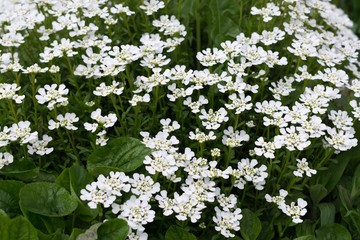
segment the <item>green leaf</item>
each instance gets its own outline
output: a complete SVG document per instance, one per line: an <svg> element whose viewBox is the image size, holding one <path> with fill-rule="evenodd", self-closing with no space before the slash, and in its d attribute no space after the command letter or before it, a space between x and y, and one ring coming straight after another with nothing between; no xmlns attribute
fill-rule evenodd
<svg viewBox="0 0 360 240"><path fill-rule="evenodd" d="M0 182L0 209L4 210L10 217L12 217L18 214L22 214L19 206L19 193L21 188L25 185L23 182L10 180L3 180L1 181Z"/></svg>
<svg viewBox="0 0 360 240"><path fill-rule="evenodd" d="M317 233L316 240L340 240L338 239L345 240L352 240L351 234L348 231L345 227L339 224L333 224L331 225L327 225L322 227L318 230L315 232Z"/></svg>
<svg viewBox="0 0 360 240"><path fill-rule="evenodd" d="M97 223L93 225L87 230L83 233L78 235L76 239L77 240L97 240L97 230L101 225L103 223Z"/></svg>
<svg viewBox="0 0 360 240"><path fill-rule="evenodd" d="M321 203L320 205L319 203L320 214L321 226L329 225L334 223L335 219L336 210L334 204L330 203Z"/></svg>
<svg viewBox="0 0 360 240"><path fill-rule="evenodd" d="M122 219L112 219L103 223L97 230L97 232L98 240L125 240L129 232L129 227L126 221Z"/></svg>
<svg viewBox="0 0 360 240"><path fill-rule="evenodd" d="M240 221L240 230L242 237L246 240L253 240L257 239L258 235L260 234L262 226L261 227L261 222L257 216L251 211L248 209L243 209L242 212L243 217Z"/></svg>
<svg viewBox="0 0 360 240"><path fill-rule="evenodd" d="M349 190L340 185L338 187L338 191L341 202L347 211L348 210L352 208L352 204L350 196Z"/></svg>
<svg viewBox="0 0 360 240"><path fill-rule="evenodd" d="M23 217L21 216L13 219L9 220L5 223L1 224L4 225L0 230L0 239L13 240L38 240L36 229L32 226L30 222Z"/></svg>
<svg viewBox="0 0 360 240"><path fill-rule="evenodd" d="M45 216L52 217L57 217L69 215L71 213L76 209L78 204L77 199L73 196L65 189L59 186L54 183L42 182L38 182L25 185L20 191L20 200L23 208L28 211Z"/></svg>
<svg viewBox="0 0 360 240"><path fill-rule="evenodd" d="M165 240L196 240L196 238L195 236L184 229L178 226L174 225L170 226L165 235Z"/></svg>
<svg viewBox="0 0 360 240"><path fill-rule="evenodd" d="M262 228L260 234L258 238L260 240L264 240L273 239L275 234L274 227L274 225L269 223L270 222L263 221L262 224Z"/></svg>
<svg viewBox="0 0 360 240"><path fill-rule="evenodd" d="M61 229L58 229L55 233L49 234L45 234L40 231L38 231L38 234L39 240L68 240L69 238L69 236L65 234L63 234Z"/></svg>
<svg viewBox="0 0 360 240"><path fill-rule="evenodd" d="M134 170L141 166L145 157L151 153L150 149L148 148L140 141L136 139L128 137L122 137L110 140L107 145L96 150L89 156L87 168L92 175L96 175L102 174L107 175L111 171L116 171L129 172Z"/></svg>
<svg viewBox="0 0 360 240"><path fill-rule="evenodd" d="M0 174L1 173L9 177L10 177L25 181L30 181L34 180L39 173L39 168L35 166L35 165L31 159L28 159L25 158L15 161L11 164L4 167L0 170Z"/></svg>
<svg viewBox="0 0 360 240"><path fill-rule="evenodd" d="M77 240L77 237L81 234L85 232L85 231L84 229L74 228L72 230L71 236L70 234L69 240Z"/></svg>
<svg viewBox="0 0 360 240"><path fill-rule="evenodd" d="M58 185L63 187L70 192L73 190L75 194L75 195L79 196L80 194L81 189L82 189L93 180L92 178L84 167L77 165L73 165L73 166L69 168L65 168L61 174L60 174L56 180L56 182Z"/></svg>
<svg viewBox="0 0 360 240"><path fill-rule="evenodd" d="M77 165L73 165L72 167L64 169L62 173L57 177L56 182L59 186L64 187L67 191L71 192L71 194L77 198L78 202L78 207L75 212L77 218L84 221L89 222L95 218L99 214L99 209L91 209L83 204L79 197L81 189L85 188L86 185L92 181L92 179L85 168Z"/></svg>
<svg viewBox="0 0 360 240"><path fill-rule="evenodd" d="M302 222L304 223L298 224L296 226L296 236L300 237L302 236L313 235L315 231L316 226L316 222L313 222L308 219L306 219Z"/></svg>
<svg viewBox="0 0 360 240"><path fill-rule="evenodd" d="M331 192L336 186L343 174L350 160L355 158L360 155L360 148L353 148L348 151L342 153L336 156L336 159L342 160L340 161L334 162L330 162L326 171L319 171L316 177L312 178L312 181L315 181L321 184L326 188L328 192Z"/></svg>
<svg viewBox="0 0 360 240"><path fill-rule="evenodd" d="M295 239L293 240L316 240L315 236L313 235L309 235L305 236L299 237Z"/></svg>
<svg viewBox="0 0 360 240"><path fill-rule="evenodd" d="M326 188L323 185L319 184L315 184L317 185L312 185L309 190L310 192L310 196L312 200L315 204L319 203L323 198L327 196L328 192Z"/></svg>
<svg viewBox="0 0 360 240"><path fill-rule="evenodd" d="M360 165L358 165L354 173L352 185L351 195L351 199L354 199L358 197L360 193Z"/></svg>

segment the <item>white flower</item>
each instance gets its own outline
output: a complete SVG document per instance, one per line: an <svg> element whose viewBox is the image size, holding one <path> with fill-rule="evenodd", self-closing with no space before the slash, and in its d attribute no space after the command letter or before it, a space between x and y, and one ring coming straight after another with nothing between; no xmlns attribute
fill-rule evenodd
<svg viewBox="0 0 360 240"><path fill-rule="evenodd" d="M103 146L105 146L106 145L108 140L110 139L106 138L106 131L104 130L101 131L96 134L96 137L97 135L96 142L95 141L96 145Z"/></svg>
<svg viewBox="0 0 360 240"><path fill-rule="evenodd" d="M218 63L223 63L227 60L227 56L226 55L223 51L216 48L211 49L209 48L197 53L196 57L200 62L203 66L212 66ZM213 54L212 52L213 50Z"/></svg>
<svg viewBox="0 0 360 240"><path fill-rule="evenodd" d="M274 4L275 3L269 2L271 3L267 3L266 7L259 9L255 7L252 7L251 10L251 14L254 15L260 15L263 17L263 21L266 22L270 21L271 20L273 16L280 16L281 14L279 7Z"/></svg>
<svg viewBox="0 0 360 240"><path fill-rule="evenodd" d="M301 198L298 198L297 201L297 206L295 202L291 202L290 205L283 203L280 204L279 207L283 212L284 213L289 216L292 217L292 221L295 223L299 223L303 222L303 220L299 218L307 213L306 206L307 206L307 202Z"/></svg>
<svg viewBox="0 0 360 240"><path fill-rule="evenodd" d="M283 145L282 137L281 139L279 136L275 136L273 142L265 142L264 138L263 137L259 137L256 141L254 145L259 146L254 148L255 154L259 156L263 156L267 158L275 158L275 156L274 154L276 149L280 149Z"/></svg>
<svg viewBox="0 0 360 240"><path fill-rule="evenodd" d="M52 119L49 120L48 124L49 126L47 127L51 130L56 129L60 127L63 127L69 130L77 130L78 128L72 124L79 121L79 118L74 114L76 113L66 113L65 115L59 114L57 117L58 122L56 122Z"/></svg>
<svg viewBox="0 0 360 240"><path fill-rule="evenodd" d="M144 0L143 5L140 5L140 9L143 9L147 15L151 15L156 12L160 9L165 7L165 5L163 1L155 0Z"/></svg>
<svg viewBox="0 0 360 240"><path fill-rule="evenodd" d="M353 114L356 119L360 119L360 107L356 100L353 100L349 102L350 105L353 109L352 114L353 112Z"/></svg>
<svg viewBox="0 0 360 240"><path fill-rule="evenodd" d="M142 226L147 224L148 223L153 221L155 217L155 211L151 210L151 207L149 203L145 200L139 199L141 198L136 198L136 196L132 195L129 200L126 201L121 207L121 211L118 217L126 220L131 229L142 231L146 229ZM117 215L116 207L114 212L114 206L113 208L113 213Z"/></svg>
<svg viewBox="0 0 360 240"><path fill-rule="evenodd" d="M131 179L122 172L115 172L111 171L109 174L110 176L105 177L104 175L100 175L97 179L97 185L99 189L106 189L112 194L116 196L122 196L122 195L121 191L128 192L130 191L130 184L126 183Z"/></svg>
<svg viewBox="0 0 360 240"><path fill-rule="evenodd" d="M268 194L265 195L265 197L266 201L270 203L274 203L278 205L278 207L281 205L285 204L285 198L288 194L288 192L286 190L282 189L279 190L279 195L277 196L273 196L273 197Z"/></svg>
<svg viewBox="0 0 360 240"><path fill-rule="evenodd" d="M347 112L345 111L337 110L339 111L331 110L329 115L328 116L329 120L332 120L333 124L337 127L336 128L346 131L351 129L353 125L353 119L350 117L349 117Z"/></svg>
<svg viewBox="0 0 360 240"><path fill-rule="evenodd" d="M243 130L240 131L240 133L237 129L235 132L232 126L229 126L228 129L224 130L224 134L222 140L222 142L223 144L232 148L242 146L242 142L245 141L249 141L249 135Z"/></svg>
<svg viewBox="0 0 360 240"><path fill-rule="evenodd" d="M99 123L102 127L107 128L113 127L117 120L116 114L112 113L109 114L104 116L101 115L101 110L102 109L98 108L96 110L91 113L91 118L97 122L98 124L94 123L93 124L89 123L85 123L84 125L85 129L89 131L94 132L98 125Z"/></svg>
<svg viewBox="0 0 360 240"><path fill-rule="evenodd" d="M24 95L19 95L15 93L21 89L21 87L19 86L16 85L18 84L12 84L0 83L0 100L3 99L11 99L15 101L17 104L22 103L25 97Z"/></svg>
<svg viewBox="0 0 360 240"><path fill-rule="evenodd" d="M150 95L146 93L144 96L142 96L134 94L132 99L128 102L133 106L135 106L139 103L137 102L149 102L150 100Z"/></svg>
<svg viewBox="0 0 360 240"><path fill-rule="evenodd" d="M325 82L330 82L336 86L337 87L342 87L348 84L349 82L349 77L346 73L345 71L334 68L326 68L325 70L324 68L324 73L320 71L312 78L321 80Z"/></svg>
<svg viewBox="0 0 360 240"><path fill-rule="evenodd" d="M139 199L147 201L152 197L152 195L160 191L160 185L157 181L156 184L151 177L143 175L143 174L134 173L132 178L129 179L129 183L131 184L131 192L136 195L139 196Z"/></svg>
<svg viewBox="0 0 360 240"><path fill-rule="evenodd" d="M145 232L141 231L138 229L134 232L133 232L130 227L129 232L127 236L127 239L132 240L147 240L148 238L148 234Z"/></svg>
<svg viewBox="0 0 360 240"><path fill-rule="evenodd" d="M184 105L189 107L190 108L191 108L192 113L196 113L200 112L200 107L206 104L208 104L208 99L207 99L202 95L200 95L198 101L193 102L191 98L191 97L186 98L183 102Z"/></svg>
<svg viewBox="0 0 360 240"><path fill-rule="evenodd" d="M195 130L195 133L191 131L189 133L189 139L198 141L200 143L207 142L205 141L215 140L216 138L213 131L211 131L207 134L203 132L201 132L197 127Z"/></svg>
<svg viewBox="0 0 360 240"><path fill-rule="evenodd" d="M30 123L29 121L21 121L17 123L15 123L13 124L10 131L9 138L10 140L15 141L18 139L20 139L20 143L21 145L27 143L28 143L34 140L37 140L38 136L38 132L31 132Z"/></svg>
<svg viewBox="0 0 360 240"><path fill-rule="evenodd" d="M338 130L334 128L328 128L327 130L327 134L331 136L325 136L325 140L334 148L337 150L341 151L345 151L353 147L357 146L358 140L355 138L354 133L355 132L353 128L347 131L342 130Z"/></svg>
<svg viewBox="0 0 360 240"><path fill-rule="evenodd" d="M184 221L190 218L191 222L194 223L198 221L201 217L202 210L206 208L205 204L193 198L197 196L191 196L187 194L185 194L179 195L176 191L174 194L174 203L173 210L176 214L176 218L181 221Z"/></svg>
<svg viewBox="0 0 360 240"><path fill-rule="evenodd" d="M251 102L251 96L245 96L245 94L243 93L239 93L239 95L238 95L234 93L229 96L229 98L231 101L231 103L229 104L225 104L225 107L229 109L235 109L235 113L238 114L246 110L250 110L251 109L253 104Z"/></svg>
<svg viewBox="0 0 360 240"><path fill-rule="evenodd" d="M212 149L211 150L211 156L215 158L216 157L220 157L221 156L221 152L220 149L216 148Z"/></svg>
<svg viewBox="0 0 360 240"><path fill-rule="evenodd" d="M143 137L143 143L148 147L151 149L158 150L165 150L169 153L175 153L177 150L177 148L173 146L179 143L179 141L175 136L171 136L168 134L170 133L163 131L165 132L158 132L154 138L149 138L149 133L145 132L140 132L140 135L144 136ZM170 136L169 140L168 138Z"/></svg>
<svg viewBox="0 0 360 240"><path fill-rule="evenodd" d="M312 175L316 174L317 172L316 170L312 169L308 166L308 163L306 158L302 158L300 161L300 159L296 159L297 163L297 170L293 171L293 174L298 177L303 177L304 172L309 178Z"/></svg>
<svg viewBox="0 0 360 240"><path fill-rule="evenodd" d="M225 109L223 108L218 109L220 110L214 111L211 108L207 113L205 109L200 110L202 115L199 116L199 118L204 121L202 121L202 125L207 129L214 129L214 130L218 129L221 125L222 122L227 122L229 118L227 117L227 113Z"/></svg>
<svg viewBox="0 0 360 240"><path fill-rule="evenodd" d="M231 195L227 196L224 194L220 194L220 188L216 188L216 198L223 210L224 209L225 211L229 211L233 209L234 209L237 203L237 199L235 195L233 194L229 194Z"/></svg>
<svg viewBox="0 0 360 240"><path fill-rule="evenodd" d="M85 189L80 190L80 199L84 201L89 201L88 204L89 208L95 209L99 203L104 205L104 207L108 208L115 201L116 197L111 193L110 189L104 188L100 189L98 184L97 182L93 182L90 184L86 185Z"/></svg>
<svg viewBox="0 0 360 240"><path fill-rule="evenodd" d="M151 174L155 174L156 172L160 172L164 176L168 176L172 175L177 171L178 167L176 166L176 162L174 157L173 155L169 155L166 151L156 151L152 152L151 157L150 156L146 156L144 161L142 162L147 165L145 167L147 171Z"/></svg>
<svg viewBox="0 0 360 240"><path fill-rule="evenodd" d="M45 85L44 88L40 88L38 91L39 94L35 96L39 104L43 104L48 103L47 107L51 110L54 109L55 106L59 107L60 106L66 106L68 103L68 98L65 96L67 95L69 91L64 84L56 85L57 84L53 84L51 85Z"/></svg>
<svg viewBox="0 0 360 240"><path fill-rule="evenodd" d="M279 136L281 139L284 145L290 151L294 151L295 149L302 150L309 146L311 143L309 139L309 135L300 128L297 128L293 126L291 126L287 128L281 128L280 131L281 135Z"/></svg>
<svg viewBox="0 0 360 240"><path fill-rule="evenodd" d="M242 218L241 209L239 208L234 209L236 210L231 211L221 210L217 207L215 207L216 216L213 217L213 220L216 225L215 228L216 231L220 231L220 233L224 236L228 238L234 237L236 235L232 233L231 234L231 230L235 231L239 231L240 229L240 221Z"/></svg>
<svg viewBox="0 0 360 240"><path fill-rule="evenodd" d="M174 201L167 196L167 192L164 190L163 190L159 193L161 194L156 195L155 198L158 202L159 203L159 207L163 209L163 212L164 216L168 216L172 214L173 213Z"/></svg>
<svg viewBox="0 0 360 240"><path fill-rule="evenodd" d="M93 91L94 95L98 96L102 96L104 97L110 95L110 94L121 95L123 91L124 87L118 87L119 85L121 86L119 82L114 81L111 83L113 84L108 86L104 84L106 83L102 83L95 89L97 90Z"/></svg>
<svg viewBox="0 0 360 240"><path fill-rule="evenodd" d="M166 119L161 119L160 122L163 126L163 131L168 132L170 132L180 129L180 126L178 122L177 121L173 121L171 125L170 126L171 120L172 119L168 118Z"/></svg>
<svg viewBox="0 0 360 240"><path fill-rule="evenodd" d="M271 115L275 113L276 112L278 112L285 111L283 110L287 108L283 106L282 105L280 101L269 100L271 101L264 100L263 102L258 102L254 105L257 107L253 110L255 110L255 112L262 113L269 115Z"/></svg>
<svg viewBox="0 0 360 240"><path fill-rule="evenodd" d="M327 126L324 124L322 122L321 118L317 116L311 116L309 120L307 120L307 119L301 122L300 121L301 127L298 128L302 130L300 131L306 131L304 132L308 133L310 138L317 138L323 135L325 135L325 131L327 130Z"/></svg>
<svg viewBox="0 0 360 240"><path fill-rule="evenodd" d="M47 146L52 139L53 138L49 136L45 134L45 135L42 136L42 140L38 139L31 140L27 146L28 150L28 153L32 155L33 154L35 153L42 156L50 153L53 151L53 147L49 148Z"/></svg>
<svg viewBox="0 0 360 240"><path fill-rule="evenodd" d="M172 36L178 34L182 36L184 36L186 35L185 26L181 24L180 23L178 19L174 16L172 16L171 15L170 20L168 15L162 15L159 20L154 20L152 24L156 27L159 28L159 32L163 32L165 35L169 35Z"/></svg>
<svg viewBox="0 0 360 240"><path fill-rule="evenodd" d="M11 164L13 161L13 155L8 152L0 152L0 169L1 169L5 166Z"/></svg>

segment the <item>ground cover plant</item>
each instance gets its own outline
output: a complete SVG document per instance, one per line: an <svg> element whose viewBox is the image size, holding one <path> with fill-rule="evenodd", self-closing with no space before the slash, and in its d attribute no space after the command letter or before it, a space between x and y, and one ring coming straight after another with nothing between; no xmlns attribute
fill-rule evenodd
<svg viewBox="0 0 360 240"><path fill-rule="evenodd" d="M360 41L351 29L353 24L346 14L329 1L301 0L264 1L220 0L146 0L132 1L110 0L7 0L0 3L0 239L233 239L360 239L360 176L357 120L360 116L360 82L359 57Z"/></svg>

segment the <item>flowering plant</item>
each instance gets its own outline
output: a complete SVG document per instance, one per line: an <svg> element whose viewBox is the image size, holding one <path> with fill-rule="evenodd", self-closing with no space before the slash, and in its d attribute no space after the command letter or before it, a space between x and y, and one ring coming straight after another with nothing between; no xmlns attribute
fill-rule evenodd
<svg viewBox="0 0 360 240"><path fill-rule="evenodd" d="M353 183L351 189L338 184L339 197L337 205L332 203L334 189L357 147L356 121L360 116L360 66L358 58L360 40L350 29L353 23L341 10L327 0L240 1L162 0L125 1L105 0L8 0L0 3L0 106L2 110L0 122L0 190L0 218L4 225L0 230L1 239L17 239L19 235L32 239L226 239L325 239L329 232L345 239L358 238L360 212L357 198L360 193L360 168L355 169L353 179L340 180ZM335 222L335 216L340 216L343 220Z"/></svg>

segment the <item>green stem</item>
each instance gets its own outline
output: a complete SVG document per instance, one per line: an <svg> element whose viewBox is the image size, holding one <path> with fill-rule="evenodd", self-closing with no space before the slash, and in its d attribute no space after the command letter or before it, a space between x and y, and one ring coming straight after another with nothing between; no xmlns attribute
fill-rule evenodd
<svg viewBox="0 0 360 240"><path fill-rule="evenodd" d="M318 168L322 167L325 162L329 159L330 159L333 154L335 151L335 149L333 148L326 154L325 155L321 160L319 164L317 165L317 169Z"/></svg>
<svg viewBox="0 0 360 240"><path fill-rule="evenodd" d="M201 51L201 25L200 10L200 0L195 0L195 6L197 14L196 15L196 51L199 52ZM197 68L200 69L200 64L198 60L197 63Z"/></svg>
<svg viewBox="0 0 360 240"><path fill-rule="evenodd" d="M289 151L288 150L285 158L285 160L282 165L281 172L278 178L277 185L279 185L284 174L288 166L289 161L291 157L291 152Z"/></svg>
<svg viewBox="0 0 360 240"><path fill-rule="evenodd" d="M80 164L80 157L75 145L73 137L67 129L66 132L66 133L70 142L72 148L77 158L76 157L76 162L79 166Z"/></svg>
<svg viewBox="0 0 360 240"><path fill-rule="evenodd" d="M13 103L11 99L7 99L8 105L11 112L15 121L18 123L19 121L14 107Z"/></svg>

